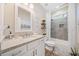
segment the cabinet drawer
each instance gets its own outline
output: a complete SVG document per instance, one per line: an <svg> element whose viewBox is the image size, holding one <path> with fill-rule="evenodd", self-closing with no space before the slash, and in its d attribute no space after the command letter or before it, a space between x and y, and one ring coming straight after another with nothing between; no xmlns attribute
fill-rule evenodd
<svg viewBox="0 0 79 59"><path fill-rule="evenodd" d="M25 44L24 46L22 46L18 48L14 49L3 54L1 55L4 56L19 56L23 54L26 54L26 49L27 51L26 46Z"/></svg>
<svg viewBox="0 0 79 59"><path fill-rule="evenodd" d="M34 41L28 44L28 50L32 49L36 47L40 44L40 40L35 40L37 41Z"/></svg>

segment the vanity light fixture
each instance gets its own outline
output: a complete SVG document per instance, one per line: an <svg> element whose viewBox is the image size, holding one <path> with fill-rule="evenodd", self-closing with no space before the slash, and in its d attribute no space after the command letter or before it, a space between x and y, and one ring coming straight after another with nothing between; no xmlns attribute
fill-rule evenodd
<svg viewBox="0 0 79 59"><path fill-rule="evenodd" d="M27 6L28 4L29 3L25 3L23 4Z"/></svg>
<svg viewBox="0 0 79 59"><path fill-rule="evenodd" d="M32 9L34 8L34 5L31 3L24 3L24 5L25 5Z"/></svg>
<svg viewBox="0 0 79 59"><path fill-rule="evenodd" d="M33 4L29 4L29 7L33 9L34 7L34 5Z"/></svg>
<svg viewBox="0 0 79 59"><path fill-rule="evenodd" d="M56 9L60 9L59 8L67 6L67 4L65 3L61 4L60 4L56 6Z"/></svg>
<svg viewBox="0 0 79 59"><path fill-rule="evenodd" d="M57 8L55 9L57 9L61 6L59 5L55 7Z"/></svg>

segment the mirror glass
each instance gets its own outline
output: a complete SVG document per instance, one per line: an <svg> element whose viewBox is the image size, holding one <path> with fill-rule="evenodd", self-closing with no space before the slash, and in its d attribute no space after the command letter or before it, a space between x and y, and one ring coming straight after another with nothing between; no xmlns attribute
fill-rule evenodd
<svg viewBox="0 0 79 59"><path fill-rule="evenodd" d="M17 26L16 24L17 31L22 32L27 31L31 31L32 27L30 26L32 26L31 22L32 24L31 19L31 13L30 12L26 10L21 8L22 7L18 7L18 16L16 22Z"/></svg>

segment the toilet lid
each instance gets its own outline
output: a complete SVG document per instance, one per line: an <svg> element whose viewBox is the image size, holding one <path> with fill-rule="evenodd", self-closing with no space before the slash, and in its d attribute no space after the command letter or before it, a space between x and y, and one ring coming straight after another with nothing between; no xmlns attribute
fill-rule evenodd
<svg viewBox="0 0 79 59"><path fill-rule="evenodd" d="M55 45L54 41L46 41L45 44L52 47L55 46Z"/></svg>

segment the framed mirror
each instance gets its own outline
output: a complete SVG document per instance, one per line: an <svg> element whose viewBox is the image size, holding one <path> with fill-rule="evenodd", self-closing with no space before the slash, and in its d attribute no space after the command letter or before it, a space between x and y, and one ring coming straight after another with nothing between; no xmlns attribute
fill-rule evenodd
<svg viewBox="0 0 79 59"><path fill-rule="evenodd" d="M17 16L15 20L15 32L21 32L32 31L32 24L31 13L32 12L28 11L28 9L22 6L16 6L16 11L15 9L16 13L16 17Z"/></svg>

